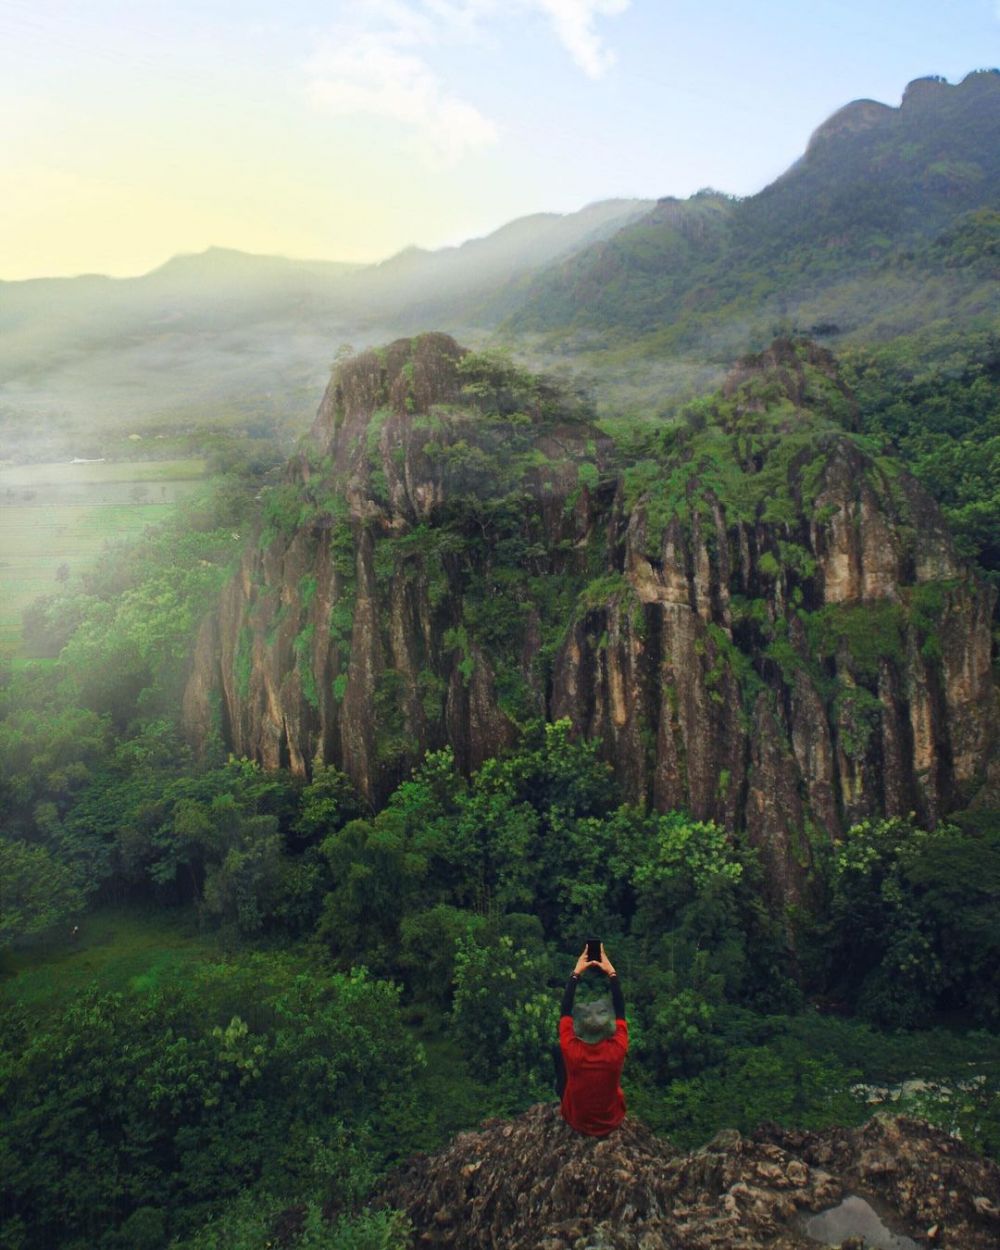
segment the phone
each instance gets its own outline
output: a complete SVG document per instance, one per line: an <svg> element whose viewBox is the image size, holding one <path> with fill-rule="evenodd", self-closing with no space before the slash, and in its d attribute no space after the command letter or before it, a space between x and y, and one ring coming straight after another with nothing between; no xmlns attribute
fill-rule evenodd
<svg viewBox="0 0 1000 1250"><path fill-rule="evenodd" d="M588 961L592 961L599 962L601 958L601 944L599 939L588 938L586 950Z"/></svg>

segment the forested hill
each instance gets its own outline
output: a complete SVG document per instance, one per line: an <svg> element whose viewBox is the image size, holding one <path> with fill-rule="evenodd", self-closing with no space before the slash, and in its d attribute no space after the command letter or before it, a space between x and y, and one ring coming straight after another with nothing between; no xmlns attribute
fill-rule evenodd
<svg viewBox="0 0 1000 1250"><path fill-rule="evenodd" d="M689 410L682 421L617 446L598 427L587 405L500 357L469 355L446 335L430 334L363 354L338 368L316 420L313 442L266 501L262 528L201 634L184 705L189 734L201 748L220 730L236 753L307 776L322 762L343 769L365 797L378 805L427 751L450 745L463 769L473 769L513 744L527 721L567 718L577 733L598 742L628 797L664 810L680 807L747 832L765 861L772 899L798 898L810 858L796 840L804 826L834 837L863 816L917 814L931 822L973 798L993 760L1000 734L990 657L992 596L958 555L937 507L899 463L853 433L858 408L830 353L805 341L781 341L735 368L722 391Z"/></svg>
<svg viewBox="0 0 1000 1250"><path fill-rule="evenodd" d="M777 323L829 337L850 336L879 339L946 315L973 319L990 308L995 316L1000 230L1000 72L983 70L952 86L939 79L920 79L908 85L899 109L867 100L845 106L816 130L803 157L762 192L740 201L707 190L686 201L662 200L649 215L604 242L540 275L507 325L512 333L539 332L562 339L577 334L590 347L643 341L647 351L710 350L715 339L736 351Z"/></svg>

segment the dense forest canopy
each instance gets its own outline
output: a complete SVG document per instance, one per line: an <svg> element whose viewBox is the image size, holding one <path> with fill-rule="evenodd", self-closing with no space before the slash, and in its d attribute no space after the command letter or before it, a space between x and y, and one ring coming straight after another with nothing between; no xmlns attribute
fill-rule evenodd
<svg viewBox="0 0 1000 1250"><path fill-rule="evenodd" d="M448 748L433 753L374 810L333 766L300 779L228 756L219 739L196 761L178 730L179 703L195 628L239 558L234 532L272 523L273 502L255 502L255 477L231 475L184 517L113 554L75 587L33 610L35 646L53 656L5 672L0 763L5 812L3 940L30 983L33 939L91 925L109 903L197 918L203 947L189 963L83 991L50 977L45 993L5 1010L5 1155L11 1245L215 1244L207 1236L265 1237L283 1206L373 1240L395 1237L389 1217L357 1211L374 1173L411 1149L436 1145L470 1114L519 1108L546 1095L558 986L583 931L602 933L627 982L634 1042L628 1097L643 1117L680 1141L698 1142L720 1125L751 1127L760 1118L817 1126L864 1117L863 1085L891 1088L916 1072L932 1083L920 1106L988 1150L997 1151L995 1033L1000 1017L994 972L999 953L1000 827L988 806L927 829L903 819L862 822L839 844L813 842L805 901L783 916L765 907L760 857L738 830L626 802L594 744L570 734L568 723L527 722L511 750L464 776ZM993 514L980 493L989 477L960 470L962 448L988 448L999 405L991 342L971 343L961 365L907 367L906 349L849 358L858 426L890 453L905 452L958 521ZM989 537L970 523L965 542L987 577L996 571ZM615 453L635 463L637 445L661 435L627 425ZM951 480L943 457L913 455L921 437L957 448ZM961 1107L932 1091L976 1072Z"/></svg>
<svg viewBox="0 0 1000 1250"><path fill-rule="evenodd" d="M313 434L283 463L294 423L230 408L189 436L210 456L210 483L170 519L58 582L24 617L24 653L0 666L0 1158L4 1250L308 1246L389 1250L406 1245L405 1219L365 1204L379 1175L415 1150L435 1148L489 1114L511 1114L548 1097L559 990L585 936L599 933L622 972L633 1045L626 1072L629 1108L680 1145L700 1144L721 1127L855 1125L888 1101L940 1123L989 1156L1000 1159L1000 794L988 742L939 808L887 810L872 771L888 696L909 681L940 717L951 610L966 592L983 606L986 662L1000 576L1000 325L997 321L997 149L981 142L998 98L994 73L952 87L917 83L899 110L855 109L821 127L804 159L762 195L738 203L712 192L653 208L624 201L558 230L536 223L520 240L551 266L497 291L467 289L451 322L500 323L519 351L443 349L457 361L440 396L415 355L400 356L398 392L373 414L342 392L367 386L373 357L346 350ZM750 740L757 707L787 710L810 681L839 748L841 828L802 818L780 847L796 889L775 889L774 847L743 814L758 771L712 771L708 813L635 789L601 737L553 710L558 664L587 645L603 664L621 632L641 651L650 640L634 569L665 577L665 552L723 513L758 593L712 592L725 609L691 651L707 675L702 720L727 715ZM352 682L371 686L371 787L317 749L296 769L237 748L221 694L203 688L207 730L193 745L189 717L195 654L221 599L248 585L246 618L228 642L231 706L260 689L262 659L285 649L308 743L324 707L351 704ZM904 574L882 599L824 603L817 565L836 507L816 501L835 452L878 494ZM429 607L427 651L451 667L357 673L350 661L363 560L382 589L413 570ZM494 749L475 758L449 729L448 706L484 713L472 696L488 670L504 724ZM577 349L611 380L594 396L523 364ZM961 724L924 769L957 776ZM623 752L638 771L659 749L647 724ZM421 496L410 471L416 445L432 482L460 488ZM907 568L927 556L958 573L924 578ZM653 359L678 375L639 370L627 386L614 373ZM432 727L418 742L408 716Z"/></svg>

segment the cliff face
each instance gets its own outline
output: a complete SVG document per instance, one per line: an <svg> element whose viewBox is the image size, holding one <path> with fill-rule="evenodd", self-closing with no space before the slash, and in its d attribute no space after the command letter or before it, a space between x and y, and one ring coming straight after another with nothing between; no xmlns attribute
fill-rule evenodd
<svg viewBox="0 0 1000 1250"><path fill-rule="evenodd" d="M201 635L184 706L191 735L203 740L221 703L222 730L233 751L305 774L317 759L338 764L373 802L384 796L426 750L451 742L462 767L473 768L514 740L517 723L533 716L568 717L580 733L598 738L629 796L746 828L762 851L777 894L794 897L812 832L832 835L865 815L915 813L928 822L971 797L999 741L997 707L990 665L992 599L957 557L934 505L894 461L878 456L850 432L852 405L828 354L810 345L781 342L736 370L720 395L624 457L592 423L584 407L499 361L467 356L445 335L427 335L349 360L333 379L312 430L315 450L291 463L286 482L268 498L261 534Z"/></svg>

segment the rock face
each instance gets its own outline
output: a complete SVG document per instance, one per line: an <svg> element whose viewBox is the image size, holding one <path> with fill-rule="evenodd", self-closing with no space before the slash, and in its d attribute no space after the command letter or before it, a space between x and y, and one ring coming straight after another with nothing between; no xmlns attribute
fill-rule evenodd
<svg viewBox="0 0 1000 1250"><path fill-rule="evenodd" d="M425 751L451 743L461 766L471 769L515 740L519 720L568 717L578 733L597 738L629 797L747 829L762 852L777 897L795 896L813 833L832 836L863 816L913 813L931 823L972 796L996 751L999 718L991 668L991 595L959 560L935 506L896 461L875 454L850 432L853 407L828 354L810 344L782 342L738 367L717 399L624 458L578 403L500 361L469 357L446 335L427 335L354 358L337 371L317 416L311 452L299 456L266 504L261 533L201 634L184 705L189 732L197 743L217 726L234 752L306 775L316 760L337 764L374 803L383 798Z"/></svg>
<svg viewBox="0 0 1000 1250"><path fill-rule="evenodd" d="M1000 1170L941 1131L919 1121L901 1118L872 1120L860 1128L807 1133L764 1126L748 1138L726 1129L700 1150L683 1155L631 1118L606 1139L585 1138L568 1128L553 1105L536 1105L513 1121L487 1120L479 1132L462 1133L439 1155L417 1157L387 1179L380 1201L405 1210L414 1223L416 1245L443 1245L459 1250L752 1250L805 1250L818 1244L803 1233L806 1215L836 1206L846 1193L860 1194L879 1207L890 1230L950 1250L988 1250L1000 1236Z"/></svg>

